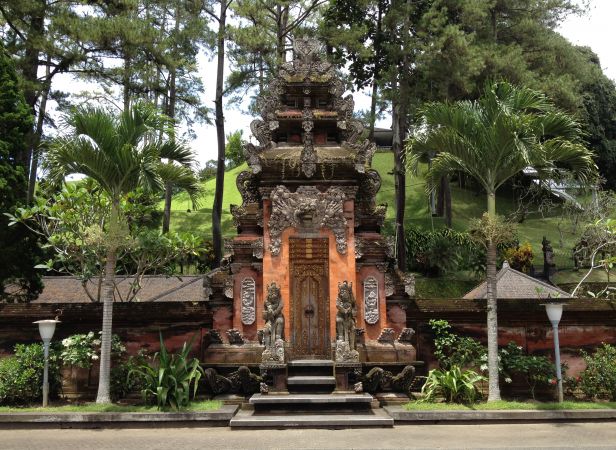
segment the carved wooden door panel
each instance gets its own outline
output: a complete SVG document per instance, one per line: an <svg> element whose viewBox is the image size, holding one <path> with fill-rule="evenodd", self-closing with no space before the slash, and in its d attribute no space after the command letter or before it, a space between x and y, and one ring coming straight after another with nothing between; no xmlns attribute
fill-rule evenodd
<svg viewBox="0 0 616 450"><path fill-rule="evenodd" d="M292 357L296 359L301 358L329 358L329 315L328 292L328 243L327 238L291 238L290 244L291 296L291 333Z"/></svg>

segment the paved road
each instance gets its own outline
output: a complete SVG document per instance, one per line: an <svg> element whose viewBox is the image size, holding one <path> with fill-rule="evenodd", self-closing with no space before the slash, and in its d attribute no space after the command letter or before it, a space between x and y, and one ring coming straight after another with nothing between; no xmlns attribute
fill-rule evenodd
<svg viewBox="0 0 616 450"><path fill-rule="evenodd" d="M163 428L80 430L59 429L55 430L0 430L0 449L84 450L89 449L170 449L174 450L193 449L254 449L355 448L359 449L402 448L466 448L470 449L487 448L541 448L616 449L616 422L597 423L567 423L492 425L415 425L399 426L392 429L301 430L231 430L227 428Z"/></svg>

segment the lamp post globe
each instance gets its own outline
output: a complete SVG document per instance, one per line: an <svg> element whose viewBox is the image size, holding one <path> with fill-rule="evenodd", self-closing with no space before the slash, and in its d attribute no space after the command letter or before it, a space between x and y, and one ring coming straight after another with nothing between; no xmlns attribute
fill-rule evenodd
<svg viewBox="0 0 616 450"><path fill-rule="evenodd" d="M56 325L60 321L56 319L49 319L45 320L41 320L33 322L38 325L40 336L43 341L44 351L44 366L43 389L43 407L48 406L49 384L48 376L49 368L49 348L51 340L55 331Z"/></svg>
<svg viewBox="0 0 616 450"><path fill-rule="evenodd" d="M562 378L560 356L559 335L558 326L562 317L563 307L563 303L546 303L545 307L548 318L551 323L553 328L554 342L555 358L556 374L558 386L558 401L562 403L563 401L563 393Z"/></svg>

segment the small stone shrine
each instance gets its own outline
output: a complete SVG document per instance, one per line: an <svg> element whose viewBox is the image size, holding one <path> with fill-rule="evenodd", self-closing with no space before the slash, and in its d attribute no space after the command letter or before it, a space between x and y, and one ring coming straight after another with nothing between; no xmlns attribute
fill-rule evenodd
<svg viewBox="0 0 616 450"><path fill-rule="evenodd" d="M343 96L344 88L332 65L323 58L321 45L315 40L302 39L295 41L293 61L284 63L257 104L262 118L252 121L251 130L259 145L247 143L244 150L250 170L238 174L237 185L243 201L241 205L231 205L231 213L239 234L225 243L225 259L221 268L206 275L204 284L213 314L214 325L203 362L210 367L260 366L263 377L274 375L274 389L284 389L287 365L299 360L329 361L334 365L338 389L354 389L349 383L357 381L380 363L397 364L401 369L415 360L415 350L408 336L414 335L406 326L406 310L414 295L414 278L395 269L394 242L381 233L387 205L377 205L376 196L381 184L380 175L370 167L376 146L362 137L363 126L353 115L354 103L351 95ZM216 386L225 384L210 373L209 377ZM352 372L355 379L344 378Z"/></svg>

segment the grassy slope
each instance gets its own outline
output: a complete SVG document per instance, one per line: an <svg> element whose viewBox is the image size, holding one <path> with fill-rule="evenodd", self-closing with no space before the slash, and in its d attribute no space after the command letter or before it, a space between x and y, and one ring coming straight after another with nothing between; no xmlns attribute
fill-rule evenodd
<svg viewBox="0 0 616 450"><path fill-rule="evenodd" d="M518 232L521 242L527 241L531 243L535 252L537 265L541 264L541 241L544 235L552 242L556 255L556 263L559 268L572 267L570 251L576 240L575 236L565 235L561 245L558 227L558 210L542 218L536 213L531 213L523 224L518 225ZM211 211L216 180L211 179L203 183L205 192L200 202L200 209L190 212L186 211L192 207L185 193L180 193L174 196L171 229L178 231L189 231L210 236L211 230ZM407 176L406 223L429 229L433 226L437 228L444 226L442 218L431 218L422 173L417 176ZM485 210L486 202L485 197L452 185L453 227L459 230L465 230L471 218L480 217ZM393 167L393 157L391 153L376 153L373 160L373 166L382 176L382 185L377 197L378 203L386 203L390 205L387 212L386 232L391 232L394 215L394 189L393 176L389 173ZM228 235L235 233L229 209L229 204L241 204L241 198L235 185L235 178L238 173L246 169L246 164L226 172L223 200L223 234ZM512 199L500 194L497 200L498 213L505 214L511 212L514 206ZM561 277L567 277L566 271Z"/></svg>

